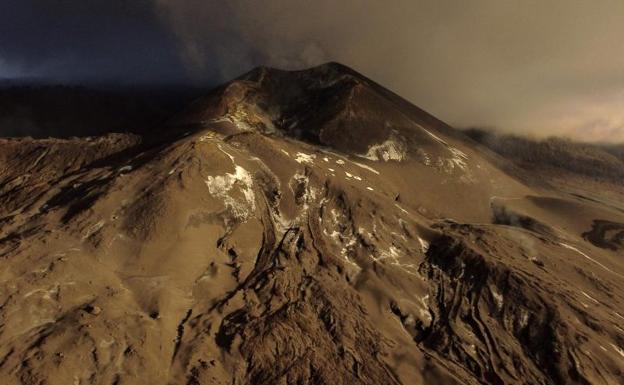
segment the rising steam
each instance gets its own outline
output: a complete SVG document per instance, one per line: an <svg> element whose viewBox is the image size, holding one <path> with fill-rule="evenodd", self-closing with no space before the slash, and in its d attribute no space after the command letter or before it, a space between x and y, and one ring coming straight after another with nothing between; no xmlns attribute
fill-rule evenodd
<svg viewBox="0 0 624 385"><path fill-rule="evenodd" d="M599 3L559 0L550 2L481 0L475 2L398 0L391 3L368 0L332 1L328 0L306 1L279 0L265 1L203 1L155 0L158 12L177 37L185 60L196 77L211 75L215 69L223 81L260 64L286 68L301 68L333 60L349 65L386 85L420 106L456 126L483 125L505 127L512 130L595 140L624 140L624 79L619 71L624 65L624 52L622 48L624 1L610 0Z"/></svg>

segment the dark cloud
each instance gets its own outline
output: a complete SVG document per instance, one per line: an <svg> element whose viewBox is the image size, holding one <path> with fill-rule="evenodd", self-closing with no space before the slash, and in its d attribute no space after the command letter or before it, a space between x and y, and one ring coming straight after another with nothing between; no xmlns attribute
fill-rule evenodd
<svg viewBox="0 0 624 385"><path fill-rule="evenodd" d="M0 15L0 70L67 79L78 78L107 78L155 80L172 79L214 84L261 64L290 68L300 68L331 60L339 61L351 66L401 94L423 108L456 126L483 125L539 135L557 134L592 140L624 140L624 38L624 2L617 0L586 1L582 0L479 0L470 2L455 0L396 0L388 3L375 0L317 1L273 0L266 1L218 0L60 1L12 1Z"/></svg>
<svg viewBox="0 0 624 385"><path fill-rule="evenodd" d="M26 76L46 78L61 81L128 81L132 82L179 81L186 77L177 51L177 42L156 16L153 2L144 0L127 1L119 0L4 0L0 6L0 70L9 76L16 73Z"/></svg>

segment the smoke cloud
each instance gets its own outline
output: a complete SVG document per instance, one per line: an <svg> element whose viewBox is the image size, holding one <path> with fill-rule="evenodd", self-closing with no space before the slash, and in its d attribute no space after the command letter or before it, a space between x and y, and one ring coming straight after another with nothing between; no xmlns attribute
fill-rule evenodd
<svg viewBox="0 0 624 385"><path fill-rule="evenodd" d="M353 67L455 126L490 126L538 136L560 135L589 140L624 141L624 38L624 3L620 0L603 0L596 2L573 0L509 0L450 1L397 0L390 2L367 0L332 1L328 0L306 1L278 0L253 2L240 0L227 1L198 1L156 0L157 7L163 21L171 27L182 47L185 61L199 75L207 68L218 68L220 78L227 79L259 64L296 69L334 60Z"/></svg>
<svg viewBox="0 0 624 385"><path fill-rule="evenodd" d="M585 140L615 142L624 140L624 2L620 0L506 0L395 0L387 3L375 0L314 1L292 0L245 1L241 0L138 0L131 2L120 0L7 0L0 8L0 77L35 76L63 81L106 80L133 82L187 82L212 85L225 81L258 65L266 65L290 69L304 68L328 61L339 61L361 72L456 127L494 127L513 132L538 136L561 135Z"/></svg>

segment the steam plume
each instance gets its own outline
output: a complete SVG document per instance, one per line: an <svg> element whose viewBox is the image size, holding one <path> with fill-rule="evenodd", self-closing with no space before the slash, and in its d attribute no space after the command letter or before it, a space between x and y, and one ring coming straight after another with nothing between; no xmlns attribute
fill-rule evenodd
<svg viewBox="0 0 624 385"><path fill-rule="evenodd" d="M288 68L302 68L333 59L349 65L386 85L420 106L454 125L488 125L541 135L564 135L591 140L624 141L624 78L620 75L624 64L624 22L624 1L608 0L597 3L572 0L538 1L509 1L481 0L472 2L407 0L384 2L369 0L332 1L328 0L306 1L278 0L252 2L239 0L224 1L203 1L155 0L161 18L177 36L186 62L196 75L210 73L209 69L217 68L220 79L227 79L259 64Z"/></svg>

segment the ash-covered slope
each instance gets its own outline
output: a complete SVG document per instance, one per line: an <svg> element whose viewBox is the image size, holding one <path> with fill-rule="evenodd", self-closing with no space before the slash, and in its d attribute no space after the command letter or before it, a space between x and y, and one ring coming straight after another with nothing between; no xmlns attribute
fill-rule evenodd
<svg viewBox="0 0 624 385"><path fill-rule="evenodd" d="M260 68L222 87L194 103L157 137L143 138L127 135L67 140L2 140L0 150L0 383L13 384L620 384L624 367L624 275L623 262L624 206L526 185L495 165L499 160L441 122L351 70L335 63L296 73Z"/></svg>

